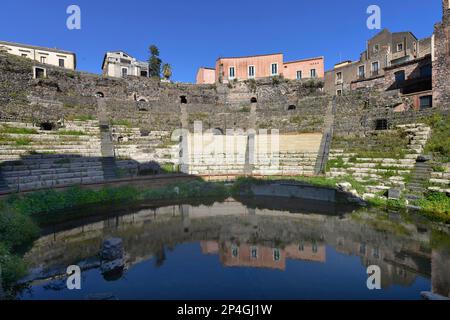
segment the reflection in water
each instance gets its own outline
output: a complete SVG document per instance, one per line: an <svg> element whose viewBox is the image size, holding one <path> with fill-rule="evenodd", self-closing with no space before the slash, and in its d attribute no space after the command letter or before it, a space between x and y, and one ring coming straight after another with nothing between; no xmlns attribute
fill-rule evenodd
<svg viewBox="0 0 450 320"><path fill-rule="evenodd" d="M278 210L275 202L262 199L244 204L233 199L209 206L174 205L157 208L141 205L130 213L114 215L102 220L85 223L65 231L57 226L38 240L25 258L31 267L27 280L31 288L18 298L27 299L61 299L84 298L92 294L112 292L120 299L223 298L293 298L355 298L359 299L388 298L419 299L421 290L431 290L445 296L450 294L450 279L448 247L436 245L433 249L429 243L433 230L425 225L404 222L397 213L370 212L366 209L344 213L350 208L328 208L335 215L323 215L324 208L320 205L320 214L314 214L310 204L304 204L308 209L301 213L303 203L298 200L282 201ZM102 273L100 253L103 240L118 236L123 242L125 268L115 268L112 273ZM78 264L83 270L83 290L76 292L65 290L64 285L66 266ZM382 291L369 291L366 286L368 265L379 265L382 271ZM440 235L441 243L448 243L448 234Z"/></svg>

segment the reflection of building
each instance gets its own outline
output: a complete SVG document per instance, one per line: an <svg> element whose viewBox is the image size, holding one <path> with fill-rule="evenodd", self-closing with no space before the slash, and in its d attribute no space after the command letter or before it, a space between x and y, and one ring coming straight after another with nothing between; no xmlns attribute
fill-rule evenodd
<svg viewBox="0 0 450 320"><path fill-rule="evenodd" d="M76 56L74 53L62 50L51 48L14 43L10 42L0 41L0 51L4 51L11 54L27 58L34 60L43 64L47 64L72 70L76 69Z"/></svg>
<svg viewBox="0 0 450 320"><path fill-rule="evenodd" d="M148 77L149 73L148 64L144 62L139 61L126 53L122 51L116 51L114 52L107 52L104 57L102 65L103 75L113 77L117 77L136 76Z"/></svg>
<svg viewBox="0 0 450 320"><path fill-rule="evenodd" d="M431 275L432 281L432 292L450 298L450 257L449 252L444 249L439 250L433 250L431 263L432 269Z"/></svg>
<svg viewBox="0 0 450 320"><path fill-rule="evenodd" d="M289 245L282 249L260 245L242 244L238 245L227 242L220 246L218 242L214 241L202 241L201 244L202 253L207 254L219 254L222 265L229 267L240 267L265 268L285 270L286 266L286 260L290 259L319 262L326 262L326 250L324 245L310 244Z"/></svg>

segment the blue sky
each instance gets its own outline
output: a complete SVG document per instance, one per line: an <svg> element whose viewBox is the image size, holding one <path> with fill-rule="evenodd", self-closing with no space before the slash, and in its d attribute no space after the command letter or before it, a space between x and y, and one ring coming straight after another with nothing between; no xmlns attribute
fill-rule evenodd
<svg viewBox="0 0 450 320"><path fill-rule="evenodd" d="M315 56L325 56L327 70L340 60L357 59L365 47L366 40L377 32L366 28L366 8L372 4L380 5L382 12L382 27L395 31L411 31L419 38L430 36L433 31L433 25L441 19L441 0L343 0L339 1L327 0L281 0L273 1L251 0L167 0L163 1L145 0L110 1L100 0L1 0L0 13L0 40L12 41L64 49L77 52L79 70L100 73L104 52L121 49L141 60L146 60L148 56L148 45L155 43L160 49L162 59L173 65L175 81L194 82L198 66L213 66L218 56L234 56L283 52L287 61ZM80 5L82 13L82 29L69 31L66 27L66 8L72 4Z"/></svg>

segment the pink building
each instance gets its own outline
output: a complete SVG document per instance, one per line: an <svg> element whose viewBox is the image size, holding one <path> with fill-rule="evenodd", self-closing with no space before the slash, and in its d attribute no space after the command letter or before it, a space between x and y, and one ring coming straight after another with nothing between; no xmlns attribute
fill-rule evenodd
<svg viewBox="0 0 450 320"><path fill-rule="evenodd" d="M244 80L265 78L275 76L281 76L287 79L296 80L315 78L324 78L324 58L320 57L305 59L289 62L284 62L282 53L260 55L250 56L221 58L217 59L215 69L202 67L198 70L197 77L197 84L203 84L219 82L226 83L237 80L240 81ZM214 77L212 77L212 71L214 71Z"/></svg>
<svg viewBox="0 0 450 320"><path fill-rule="evenodd" d="M196 78L196 83L199 84L211 84L215 83L215 70L214 68L200 67L197 73Z"/></svg>

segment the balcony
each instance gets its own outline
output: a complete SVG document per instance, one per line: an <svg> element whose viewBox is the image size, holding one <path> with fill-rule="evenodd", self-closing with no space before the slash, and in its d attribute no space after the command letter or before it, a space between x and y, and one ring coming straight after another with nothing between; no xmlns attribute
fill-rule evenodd
<svg viewBox="0 0 450 320"><path fill-rule="evenodd" d="M380 75L380 71L378 70L375 70L371 71L371 76L374 77L379 76Z"/></svg>

